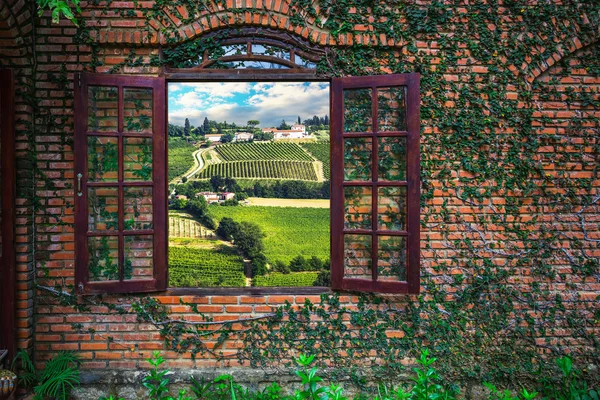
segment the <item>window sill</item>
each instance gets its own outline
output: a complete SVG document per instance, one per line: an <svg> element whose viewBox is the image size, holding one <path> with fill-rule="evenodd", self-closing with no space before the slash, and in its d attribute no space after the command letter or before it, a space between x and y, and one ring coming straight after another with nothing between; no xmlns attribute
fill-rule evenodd
<svg viewBox="0 0 600 400"><path fill-rule="evenodd" d="M203 288L169 288L160 295L185 296L201 296L224 295L231 295L235 296L240 295L253 296L276 295L316 295L332 293L331 287L207 287Z"/></svg>

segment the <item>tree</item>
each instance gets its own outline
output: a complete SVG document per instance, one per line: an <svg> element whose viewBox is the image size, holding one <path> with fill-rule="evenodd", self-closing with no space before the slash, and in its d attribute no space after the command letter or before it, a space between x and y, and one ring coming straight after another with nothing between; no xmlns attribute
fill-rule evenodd
<svg viewBox="0 0 600 400"><path fill-rule="evenodd" d="M202 126L204 134L209 133L210 131L210 125L209 121L207 117L205 117L204 121Z"/></svg>
<svg viewBox="0 0 600 400"><path fill-rule="evenodd" d="M260 253L255 256L251 261L251 270L252 276L261 276L266 274L267 272L267 260L264 254Z"/></svg>
<svg viewBox="0 0 600 400"><path fill-rule="evenodd" d="M285 121L286 120L282 120L282 121L278 128L280 130L287 130L291 129L291 126L287 125Z"/></svg>
<svg viewBox="0 0 600 400"><path fill-rule="evenodd" d="M301 118L302 117L298 116L297 123L300 124L301 124Z"/></svg>
<svg viewBox="0 0 600 400"><path fill-rule="evenodd" d="M221 136L221 142L224 143L228 143L232 142L235 138L235 134L231 132L227 132Z"/></svg>
<svg viewBox="0 0 600 400"><path fill-rule="evenodd" d="M191 133L191 129L189 119L187 118L185 119L184 128L184 138L185 136L188 140L189 138Z"/></svg>
<svg viewBox="0 0 600 400"><path fill-rule="evenodd" d="M246 257L251 258L257 257L261 253L264 251L264 247L263 238L266 236L257 224L245 221L238 224L238 228L233 236L235 245L239 248Z"/></svg>
<svg viewBox="0 0 600 400"><path fill-rule="evenodd" d="M216 231L217 235L228 241L231 241L238 229L238 224L232 219L224 216L220 222L218 227Z"/></svg>
<svg viewBox="0 0 600 400"><path fill-rule="evenodd" d="M247 127L251 129L252 130L256 128L257 128L260 123L258 120L249 120L247 123Z"/></svg>
<svg viewBox="0 0 600 400"><path fill-rule="evenodd" d="M210 183L212 187L215 192L221 191L225 185L225 179L219 175L215 175L210 178Z"/></svg>
<svg viewBox="0 0 600 400"><path fill-rule="evenodd" d="M308 263L306 259L302 256L301 255L297 256L291 260L289 266L291 271L297 272L304 271L308 270L310 268Z"/></svg>

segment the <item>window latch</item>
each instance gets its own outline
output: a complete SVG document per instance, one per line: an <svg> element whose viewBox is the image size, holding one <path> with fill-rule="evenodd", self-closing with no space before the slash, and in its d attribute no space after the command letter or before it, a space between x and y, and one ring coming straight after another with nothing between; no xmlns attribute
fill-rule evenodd
<svg viewBox="0 0 600 400"><path fill-rule="evenodd" d="M77 195L80 196L82 196L81 185L82 174L80 173L77 174L78 187L78 191Z"/></svg>

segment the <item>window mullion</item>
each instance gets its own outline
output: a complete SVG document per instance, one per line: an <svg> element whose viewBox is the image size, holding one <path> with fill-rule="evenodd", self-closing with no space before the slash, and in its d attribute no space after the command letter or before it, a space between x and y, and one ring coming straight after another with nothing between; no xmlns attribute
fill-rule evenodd
<svg viewBox="0 0 600 400"><path fill-rule="evenodd" d="M378 271L377 267L378 261L378 254L377 250L378 246L378 237L376 233L378 225L378 211L377 207L378 201L378 188L377 184L378 178L378 161L379 159L377 141L378 121L377 115L378 115L377 87L372 85L372 94L371 98L372 102L372 145L372 165L371 169L372 175L372 203L371 207L372 211L372 246L371 250L372 262L372 280L377 282L378 276Z"/></svg>

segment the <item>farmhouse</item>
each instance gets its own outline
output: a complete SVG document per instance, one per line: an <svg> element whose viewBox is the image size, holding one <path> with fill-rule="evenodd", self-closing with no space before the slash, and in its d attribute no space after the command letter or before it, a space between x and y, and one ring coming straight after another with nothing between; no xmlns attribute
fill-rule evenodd
<svg viewBox="0 0 600 400"><path fill-rule="evenodd" d="M261 132L267 133L271 133L274 135L274 139L297 139L304 138L308 136L308 134L305 128L305 125L301 124L293 124L289 130L281 130L273 127L269 128L263 128Z"/></svg>
<svg viewBox="0 0 600 400"><path fill-rule="evenodd" d="M288 367L298 355L311 352L321 372L350 378L342 386L366 390L400 383L422 349L428 349L447 379L454 379L465 397L483 396L482 380L510 390L543 390L562 374L555 359L575 369L568 382L589 380L588 388L597 388L600 368L600 169L600 2L583 0L529 2L512 0L371 2L281 1L49 1L0 0L0 148L1 156L0 365L8 368L22 349L39 371L60 351L76 353L82 384L72 396L78 400L103 397L150 398L140 381L152 367L146 360L159 350L166 361L160 368L178 371L167 376L186 386L189 376L208 377L230 374L250 388L260 387L274 376L294 379ZM168 242L168 85L187 81L201 86L206 81L221 83L226 97L249 82L303 82L328 84L331 125L330 158L330 258L312 285L298 287L201 285L203 269L189 286L172 288ZM306 129L300 125L286 131L264 128L278 139L306 137ZM209 202L230 200L232 193L200 192ZM291 235L306 241L309 223ZM553 398L572 387L541 394L539 398ZM220 142L221 135L207 134L207 141ZM256 256L252 268L265 261Z"/></svg>
<svg viewBox="0 0 600 400"><path fill-rule="evenodd" d="M223 192L219 193L211 192L198 192L200 193L196 193L196 197L198 197L203 196L209 204L214 203L221 203L227 200L231 200L235 197L235 193L229 192Z"/></svg>
<svg viewBox="0 0 600 400"><path fill-rule="evenodd" d="M252 140L254 136L252 133L248 132L237 132L235 135L235 141L247 141Z"/></svg>
<svg viewBox="0 0 600 400"><path fill-rule="evenodd" d="M220 142L223 135L224 134L206 134L205 137L209 142Z"/></svg>

